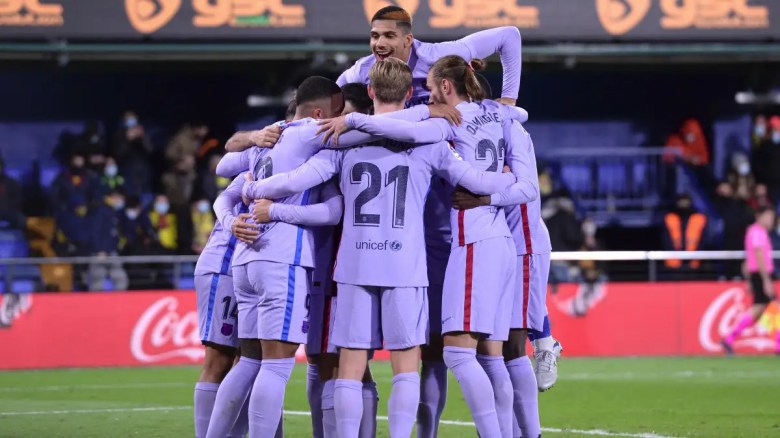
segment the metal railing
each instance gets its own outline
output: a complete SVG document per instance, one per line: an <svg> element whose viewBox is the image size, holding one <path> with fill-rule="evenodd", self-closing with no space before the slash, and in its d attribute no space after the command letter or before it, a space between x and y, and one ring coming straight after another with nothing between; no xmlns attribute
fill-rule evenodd
<svg viewBox="0 0 780 438"><path fill-rule="evenodd" d="M659 280L659 263L669 260L730 261L740 261L745 259L745 251L590 251L580 252L553 252L550 259L555 262L576 262L587 261L617 263L644 262L645 278L649 281L654 282ZM197 260L198 256L108 256L104 257L20 258L10 258L0 259L0 271L7 292L13 292L14 275L19 272L21 267L49 265L82 265L119 263L123 265L169 265L172 269L171 275L174 288L180 288L182 275L185 264L193 265ZM774 251L773 256L776 260L780 260L780 251Z"/></svg>

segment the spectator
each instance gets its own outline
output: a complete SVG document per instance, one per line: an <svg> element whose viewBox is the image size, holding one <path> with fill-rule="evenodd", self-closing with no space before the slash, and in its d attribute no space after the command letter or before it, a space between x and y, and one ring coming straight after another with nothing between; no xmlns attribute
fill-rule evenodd
<svg viewBox="0 0 780 438"><path fill-rule="evenodd" d="M770 231L770 237L772 242L772 246L775 250L780 249L780 215L777 215L776 217L774 229ZM775 272L777 272L780 267L780 259L775 259Z"/></svg>
<svg viewBox="0 0 780 438"><path fill-rule="evenodd" d="M107 194L114 190L121 190L124 194L125 187L125 178L119 174L119 170L116 161L113 157L109 156L105 160L105 165L102 171L102 175L100 179L100 183L102 191Z"/></svg>
<svg viewBox="0 0 780 438"><path fill-rule="evenodd" d="M159 243L165 250L174 251L178 249L178 233L177 216L170 211L170 202L166 195L157 195L155 198L153 208L149 215L149 220L159 239Z"/></svg>
<svg viewBox="0 0 780 438"><path fill-rule="evenodd" d="M578 251L582 246L584 239L580 222L576 219L573 201L567 197L550 198L543 206L542 216L549 230L553 251ZM571 282L574 276L568 263L564 261L552 261L550 275L551 283Z"/></svg>
<svg viewBox="0 0 780 438"><path fill-rule="evenodd" d="M57 217L63 214L75 214L82 218L86 216L92 207L98 205L100 198L100 192L99 183L94 174L86 168L84 155L77 152L70 157L68 168L62 171L55 179L51 188L51 201Z"/></svg>
<svg viewBox="0 0 780 438"><path fill-rule="evenodd" d="M205 138L209 131L207 124L187 124L180 129L171 139L165 149L165 158L176 168L180 161L189 157L194 158L196 153L203 143Z"/></svg>
<svg viewBox="0 0 780 438"><path fill-rule="evenodd" d="M753 148L757 148L761 146L768 138L767 120L764 115L757 115L754 120L752 133L751 140L751 144Z"/></svg>
<svg viewBox="0 0 780 438"><path fill-rule="evenodd" d="M205 246L213 229L215 222L212 212L212 204L208 199L202 198L192 203L191 211L192 229L192 242L191 249L196 254L200 254Z"/></svg>
<svg viewBox="0 0 780 438"><path fill-rule="evenodd" d="M733 187L730 183L724 181L718 184L715 193L714 203L723 221L724 232L723 236L722 249L736 251L743 250L744 238L747 227L753 220L753 214L750 208L744 200L737 197ZM741 261L737 260L732 260L725 263L725 275L729 278L738 278L742 276Z"/></svg>
<svg viewBox="0 0 780 438"><path fill-rule="evenodd" d="M701 124L697 119L688 119L683 122L680 131L669 136L665 147L674 148L679 148L682 153L682 157L684 161L694 166L707 166L710 162L710 155L708 147Z"/></svg>
<svg viewBox="0 0 780 438"><path fill-rule="evenodd" d="M125 207L123 213L119 215L119 247L121 255L151 255L159 252L160 244L155 230L152 225L148 215L144 214L140 199L137 195L130 195L126 197Z"/></svg>
<svg viewBox="0 0 780 438"><path fill-rule="evenodd" d="M765 140L760 147L761 151L761 160L763 177L758 181L767 184L770 198L777 200L780 199L780 170L780 116L772 116L769 120L769 139Z"/></svg>
<svg viewBox="0 0 780 438"><path fill-rule="evenodd" d="M19 229L24 228L25 223L25 219L22 213L22 194L21 187L18 182L6 175L5 170L5 163L1 155L0 158L0 227L16 228Z"/></svg>
<svg viewBox="0 0 780 438"><path fill-rule="evenodd" d="M688 195L680 195L677 200L674 209L665 215L664 222L665 226L664 245L666 250L673 251L695 251L700 250L702 237L707 223L707 217L693 209L692 200ZM684 261L676 259L667 259L665 263L666 268L672 272L681 273L698 270L701 266L701 262L697 260Z"/></svg>
<svg viewBox="0 0 780 438"><path fill-rule="evenodd" d="M140 194L151 192L151 173L149 168L153 152L153 146L146 136L144 127L139 122L137 115L131 111L126 111L123 117L121 129L114 141L113 154L116 158L122 173L126 178L128 193Z"/></svg>
<svg viewBox="0 0 780 438"><path fill-rule="evenodd" d="M580 284L578 285L576 294L571 303L571 311L574 316L585 316L588 310L592 307L594 303L603 298L604 294L604 284L606 280L603 267L603 262L599 262L590 260L583 260L578 263L580 273L579 277ZM595 222L591 219L585 219L582 224L582 232L584 237L582 251L597 251L601 250L601 245L596 238L597 226Z"/></svg>
<svg viewBox="0 0 780 438"><path fill-rule="evenodd" d="M196 176L194 155L187 155L177 162L173 168L162 176L162 184L164 193L170 201L171 205L175 212L179 213L183 210L188 209L190 200L193 193Z"/></svg>
<svg viewBox="0 0 780 438"><path fill-rule="evenodd" d="M750 162L744 153L738 152L732 156L731 163L731 167L727 174L728 181L734 189L736 197L746 202L754 195L755 179L751 172L752 168Z"/></svg>
<svg viewBox="0 0 780 438"><path fill-rule="evenodd" d="M93 240L91 251L91 255L101 258L118 255L120 242L120 219L124 212L125 201L123 193L115 188L109 191L101 203L90 216L90 230ZM89 291L104 290L104 281L107 276L112 280L114 290L127 290L129 285L127 273L119 262L96 262L89 265L88 279Z"/></svg>
<svg viewBox="0 0 780 438"><path fill-rule="evenodd" d="M105 141L100 131L99 125L97 121L92 120L85 123L85 127L81 134L77 137L78 149L85 155L86 161L86 166L95 173L99 173L105 165L106 157L106 148Z"/></svg>
<svg viewBox="0 0 780 438"><path fill-rule="evenodd" d="M748 200L748 204L753 210L757 210L761 208L772 208L774 204L770 198L767 186L764 184L756 184L750 198Z"/></svg>
<svg viewBox="0 0 780 438"><path fill-rule="evenodd" d="M202 173L199 179L198 190L201 196L213 203L217 197L227 186L230 182L229 179L220 177L216 175L216 168L223 155L214 155L210 156L207 162L207 168Z"/></svg>

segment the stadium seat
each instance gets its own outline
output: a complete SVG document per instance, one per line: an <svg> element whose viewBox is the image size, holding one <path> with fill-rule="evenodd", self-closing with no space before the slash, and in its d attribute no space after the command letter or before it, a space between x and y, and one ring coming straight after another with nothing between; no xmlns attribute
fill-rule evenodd
<svg viewBox="0 0 780 438"><path fill-rule="evenodd" d="M29 253L29 249L23 233L18 230L0 230L0 258L16 258L27 257Z"/></svg>
<svg viewBox="0 0 780 438"><path fill-rule="evenodd" d="M560 174L563 181L572 194L586 195L590 195L592 190L591 185L591 169L589 163L575 162L569 162L567 163L562 163L560 169Z"/></svg>
<svg viewBox="0 0 780 438"><path fill-rule="evenodd" d="M628 188L627 183L626 166L626 162L603 162L598 164L597 171L597 187L599 195L605 195L609 194L619 196L626 194Z"/></svg>

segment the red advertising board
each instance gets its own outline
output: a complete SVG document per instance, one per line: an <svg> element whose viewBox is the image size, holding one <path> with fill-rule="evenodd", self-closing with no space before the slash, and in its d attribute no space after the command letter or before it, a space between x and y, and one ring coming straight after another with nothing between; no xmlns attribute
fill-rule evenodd
<svg viewBox="0 0 780 438"><path fill-rule="evenodd" d="M183 364L199 364L205 355L199 341L195 297L193 291L149 291L93 294L37 294L22 296L3 296L3 313L0 323L0 369ZM718 343L752 302L742 283L699 282L695 283L608 283L591 290L578 285L564 285L548 297L548 307L554 335L564 343L566 356L614 356L705 355L722 354ZM736 345L737 352L753 354L775 352L775 335L780 328L780 311L774 303L758 324L745 332ZM376 359L387 359L387 352L382 352Z"/></svg>

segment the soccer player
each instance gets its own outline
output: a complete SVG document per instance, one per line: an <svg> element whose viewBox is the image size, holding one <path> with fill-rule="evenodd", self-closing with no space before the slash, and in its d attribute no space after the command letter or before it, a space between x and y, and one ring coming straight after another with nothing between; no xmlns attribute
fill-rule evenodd
<svg viewBox="0 0 780 438"><path fill-rule="evenodd" d="M502 103L515 105L519 90L522 58L521 53L522 43L519 31L516 27L509 26L480 31L459 40L434 44L422 42L415 39L412 33L412 17L407 11L397 6L387 6L376 12L371 20L370 47L373 54L360 59L336 80L339 85L351 82L368 83L370 69L376 62L389 57L394 57L407 63L413 72L413 95L406 105L410 106L427 103L430 92L425 86L427 76L431 66L439 59L448 55L458 55L467 61L486 58L496 53L500 54L503 70Z"/></svg>
<svg viewBox="0 0 780 438"><path fill-rule="evenodd" d="M487 206L467 211L453 210L450 216L454 239L444 281L444 296L441 317L441 330L444 334L444 358L462 385L466 398L482 436L512 436L512 385L502 357L502 347L509 334L510 310L515 280L515 258L510 233L503 211L495 207ZM459 110L465 122L458 129L441 120L430 120L414 124L397 121L388 122L379 117L348 116L348 126L403 141L452 141L457 152L480 169L495 172L503 168L507 146L504 140L504 122L520 112L485 99L482 88L472 66L460 56L445 56L435 63L428 74L427 84L433 102L448 104ZM504 199L497 198L496 206L529 202L538 198L538 187L521 172L522 183L514 186ZM484 399L489 399L495 407L485 410ZM478 343L481 354L476 358ZM517 159L519 168L525 163ZM429 294L432 304L436 299Z"/></svg>
<svg viewBox="0 0 780 438"><path fill-rule="evenodd" d="M734 353L733 345L738 336L747 328L755 324L767 308L769 304L776 296L773 283L774 268L772 254L773 250L769 232L774 226L775 220L775 213L773 209L768 207L761 207L756 212L755 216L756 220L747 230L745 238L746 266L749 276L749 282L753 297L753 304L731 332L721 343L726 353L730 355ZM780 351L780 342L778 342L777 350Z"/></svg>
<svg viewBox="0 0 780 438"><path fill-rule="evenodd" d="M517 182L514 176L490 172L479 172L456 156L443 142L417 147L394 143L377 142L342 152L323 151L296 171L245 186L244 193L249 198L287 196L323 182L338 173L345 202L345 223L334 276L339 288L339 298L333 332L334 343L340 347L339 378L336 382L336 411L339 435L346 438L357 437L362 410L360 381L368 358L367 351L383 347L390 349L394 376L389 405L390 436L409 436L415 421L420 389L418 370L419 345L424 344L427 325L427 308L425 288L428 284L423 255L423 205L433 172L437 173L454 185L460 184L474 192L487 193L498 191ZM396 59L385 59L371 68L369 92L373 95L377 115L399 111L411 95L412 77L408 65Z"/></svg>

